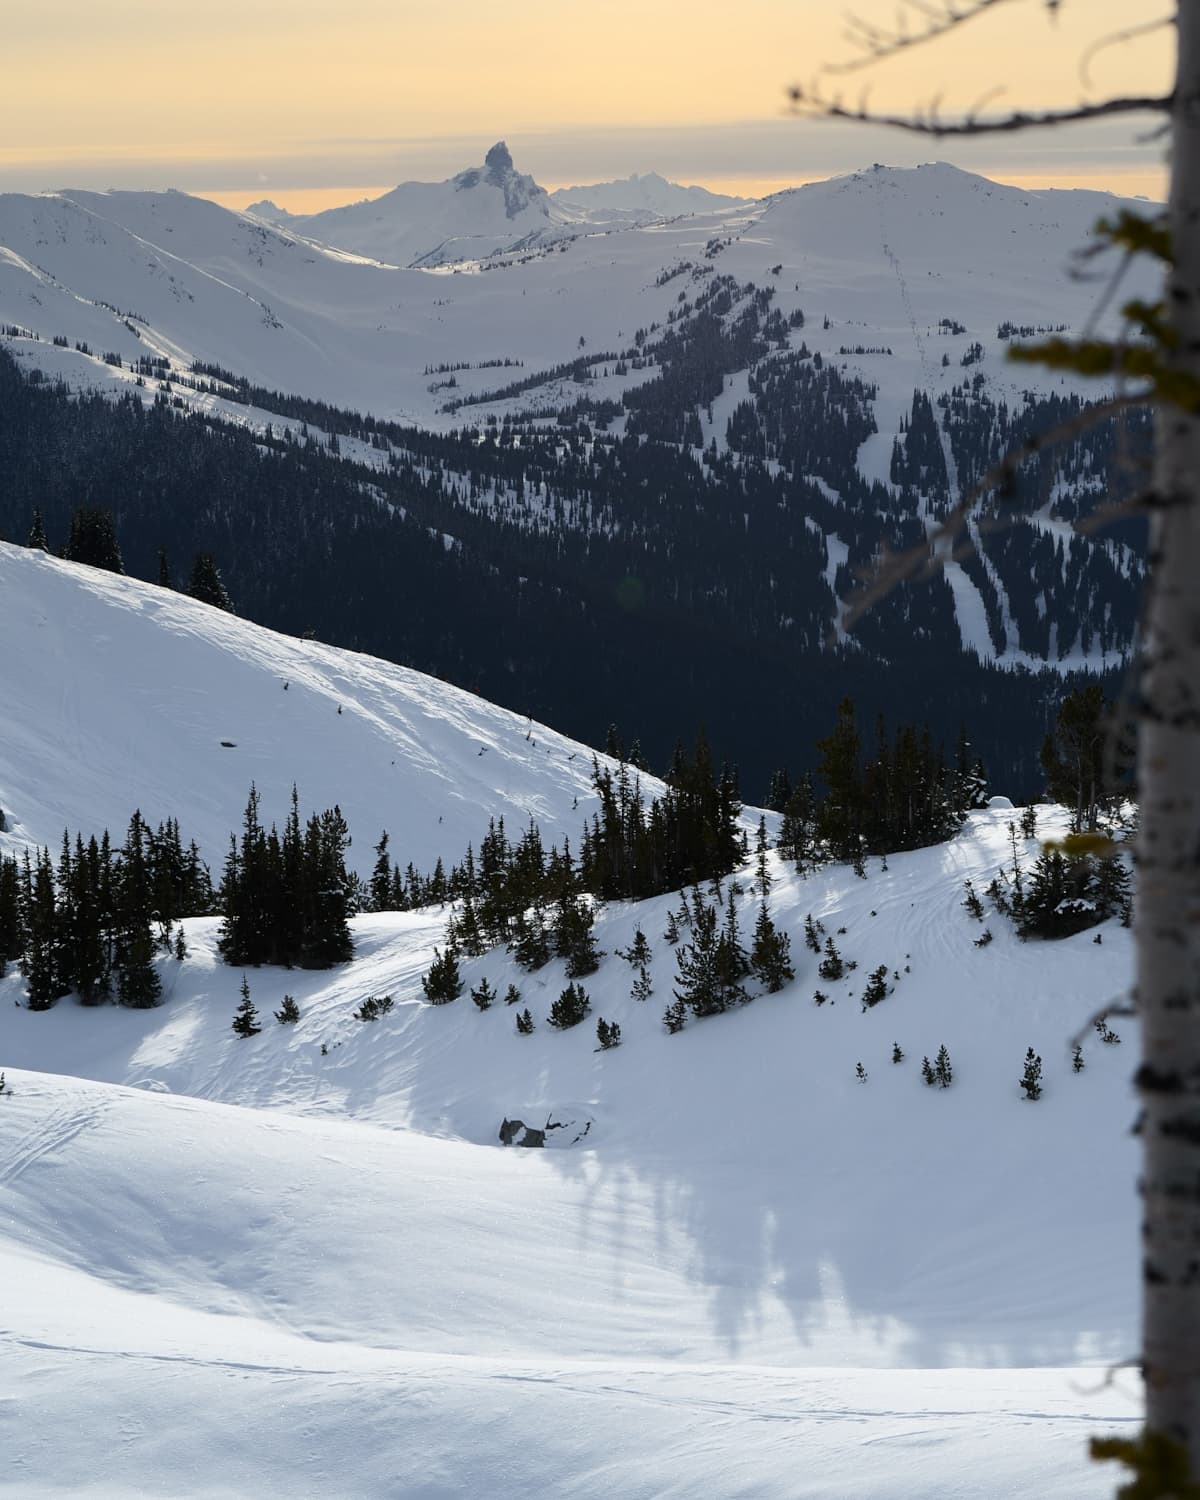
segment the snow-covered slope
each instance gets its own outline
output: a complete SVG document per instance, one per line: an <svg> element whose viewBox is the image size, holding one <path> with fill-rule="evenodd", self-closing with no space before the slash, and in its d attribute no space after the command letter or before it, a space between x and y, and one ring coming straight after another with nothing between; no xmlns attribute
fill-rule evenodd
<svg viewBox="0 0 1200 1500"><path fill-rule="evenodd" d="M622 1046L599 1053L589 1025L559 1034L544 1019L565 978L560 961L530 977L499 951L463 964L467 983L518 984L537 1030L517 1036L510 1007L425 1006L418 985L445 922L439 911L356 918L354 962L330 972L249 971L265 1030L241 1041L228 1028L242 976L218 962L215 918L187 922L188 957L161 959L165 1000L158 1010L22 1009L20 975L0 979L0 1063L13 1094L0 1096L0 1277L20 1292L5 1309L6 1476L21 1496L233 1495L612 1496L1004 1497L1033 1490L1057 1500L1095 1491L1085 1438L1137 1420L1133 1378L1104 1387L1102 1367L1134 1347L1136 1259L1130 1046L1102 1046L1086 1019L1130 982L1130 936L1115 923L1054 945L1020 943L994 912L985 949L961 906L965 877L981 888L1009 858L1007 808L977 813L951 844L800 878L772 857L772 913L792 934L796 983L741 1010L666 1035L659 1020L675 974L663 927L677 896L602 910L596 932L607 959L585 982L596 1016L621 1024ZM0 635L6 641L0 798L21 837L171 812L207 841L226 832L253 774L269 808L298 778L306 802L340 801L361 841L384 824L417 861L456 856L485 813L534 813L547 831L576 826L586 788L579 747L417 674L261 630L157 589L7 547L0 550ZM820 918L856 971L822 983L801 937L805 914ZM496 1135L503 1117L563 1122L552 1151L503 1150ZM653 999L633 1001L623 949L639 922L653 945ZM1029 1045L1045 1059L1045 1097L1024 1102L1016 1079ZM947 1045L955 1076L947 1091L922 1085L919 1060ZM894 992L869 1011L859 1001L866 974L885 964ZM396 1008L374 1024L352 1017L365 995L392 994ZM285 991L298 999L297 1026L270 1020ZM1084 1025L1084 1072L1072 1071L1069 1038ZM758 907L748 888L739 906L745 931Z"/></svg>
<svg viewBox="0 0 1200 1500"><path fill-rule="evenodd" d="M490 148L481 166L469 168L443 183L406 182L376 199L326 210L309 216L288 216L287 226L319 242L364 255L393 266L430 266L483 257L551 238L564 217L556 212L548 194L529 176L518 172L503 140Z"/></svg>
<svg viewBox="0 0 1200 1500"><path fill-rule="evenodd" d="M577 834L591 797L589 749L443 682L370 657L277 634L168 590L0 543L0 638L5 644L0 694L5 729L0 739L0 804L9 828L0 845L30 841L56 846L66 825L87 834L123 830L135 806L153 823L177 812L217 869L253 780L261 794L265 818L283 820L294 782L306 807L342 806L356 840L353 863L365 872L381 828L389 832L394 858L429 871L440 854L456 860L496 816L518 831L533 818L549 832Z"/></svg>

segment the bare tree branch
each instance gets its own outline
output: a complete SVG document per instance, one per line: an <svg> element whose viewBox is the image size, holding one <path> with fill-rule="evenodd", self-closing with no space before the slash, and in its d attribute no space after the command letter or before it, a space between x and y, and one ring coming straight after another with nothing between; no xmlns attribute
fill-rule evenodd
<svg viewBox="0 0 1200 1500"><path fill-rule="evenodd" d="M1175 15L1166 15L1153 20L1116 31L1099 39L1088 47L1081 56L1078 67L1079 78L1085 88L1091 88L1090 63L1101 52L1112 46L1128 42L1157 32L1175 24Z"/></svg>
<svg viewBox="0 0 1200 1500"><path fill-rule="evenodd" d="M863 105L856 109L844 106L838 98L827 98L815 90L794 86L788 91L793 112L814 118L836 119L881 126L938 138L1003 134L1138 112L1168 112L1173 105L1173 95L1116 97L1069 108L1028 112L1019 111L994 119L980 119L970 114L954 120L942 120L938 115L936 102L930 105L925 113L909 116L872 113Z"/></svg>
<svg viewBox="0 0 1200 1500"><path fill-rule="evenodd" d="M905 12L901 12L897 26L893 29L882 28L851 14L847 19L847 37L856 45L865 49L865 55L840 63L823 65L821 72L832 74L844 74L864 69L912 47L928 43L1010 0L971 0L965 4L948 0L936 5L910 0L909 9L919 12L925 19L925 24L910 33L903 28ZM1047 0L1047 7L1052 13L1057 7L1057 0Z"/></svg>

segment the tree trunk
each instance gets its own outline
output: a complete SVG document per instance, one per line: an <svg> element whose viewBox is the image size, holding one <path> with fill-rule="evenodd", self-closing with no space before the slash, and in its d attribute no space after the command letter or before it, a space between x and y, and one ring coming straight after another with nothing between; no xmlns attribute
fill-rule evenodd
<svg viewBox="0 0 1200 1500"><path fill-rule="evenodd" d="M1187 1447L1193 1480L1200 1480L1200 502L1200 415L1164 405L1157 418L1156 506L1153 513L1139 744L1141 823L1136 925L1138 993L1144 1051L1137 1079L1143 1115L1143 1354L1149 1430L1177 1439ZM1178 9L1178 75L1172 117L1172 179L1168 212L1175 263L1168 280L1168 315L1179 340L1173 363L1194 380L1200 379L1200 0L1181 0Z"/></svg>

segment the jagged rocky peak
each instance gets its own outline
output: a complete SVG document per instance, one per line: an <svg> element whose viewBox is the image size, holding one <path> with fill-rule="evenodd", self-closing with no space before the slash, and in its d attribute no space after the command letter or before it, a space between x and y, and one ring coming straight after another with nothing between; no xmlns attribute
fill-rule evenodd
<svg viewBox="0 0 1200 1500"><path fill-rule="evenodd" d="M459 190L473 189L483 184L500 190L504 195L507 218L515 218L538 199L548 200L548 195L531 176L517 172L507 144L502 140L494 144L486 154L483 167L471 168L457 175L453 181Z"/></svg>
<svg viewBox="0 0 1200 1500"><path fill-rule="evenodd" d="M485 157L485 164L489 181L498 186L502 186L507 177L515 171L513 159L505 141L501 140L489 149Z"/></svg>

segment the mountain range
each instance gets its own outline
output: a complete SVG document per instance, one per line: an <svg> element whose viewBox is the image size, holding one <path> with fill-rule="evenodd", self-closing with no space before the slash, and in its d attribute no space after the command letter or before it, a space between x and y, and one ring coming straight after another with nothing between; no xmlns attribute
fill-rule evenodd
<svg viewBox="0 0 1200 1500"><path fill-rule="evenodd" d="M1036 790L1036 742L1071 671L1119 674L1135 629L1142 565L1136 526L1085 536L1076 524L1130 479L1123 455L1146 442L1145 424L1106 425L1025 467L1011 500L989 496L953 554L942 548L927 579L898 591L848 637L844 608L882 548L916 546L1008 446L1103 393L1083 381L1005 361L1012 342L1085 326L1095 288L1067 276L1074 254L1096 247L1095 221L1124 205L1106 194L1010 188L938 163L907 171L878 167L769 197L641 223L580 221L515 167L504 144L445 184L403 185L379 200L277 225L180 194L67 192L0 198L0 351L9 361L26 420L1 435L8 479L0 526L21 537L39 500L58 538L81 491L115 510L132 567L152 577L158 549L216 551L243 607L267 624L304 629L433 670L594 741L612 718L643 739L658 766L700 717L755 786L784 758L798 771L845 690L872 712L924 720L949 744L969 703L974 734L1014 792ZM237 515L175 463L180 449L164 423L191 415L233 451L251 434L255 480ZM303 529L271 519L269 548L243 548L236 530L289 484L302 483ZM115 399L136 403L163 432L153 470L118 428ZM398 618L361 579L384 563L428 609ZM58 385L104 402L56 404ZM661 194L656 180L632 179L642 197ZM242 458L224 490L248 483Z"/></svg>

